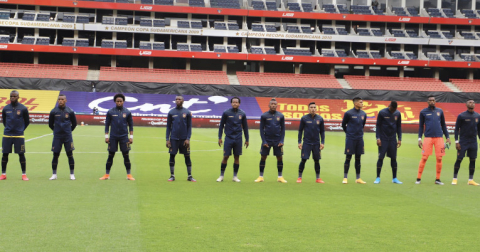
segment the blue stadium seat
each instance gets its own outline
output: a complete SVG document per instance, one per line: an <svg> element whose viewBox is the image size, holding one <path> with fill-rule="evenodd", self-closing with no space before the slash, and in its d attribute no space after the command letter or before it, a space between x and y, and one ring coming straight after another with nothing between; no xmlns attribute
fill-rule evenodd
<svg viewBox="0 0 480 252"><path fill-rule="evenodd" d="M285 48L284 51L285 55L289 55L306 56L312 56L312 54L310 50L305 48Z"/></svg>
<svg viewBox="0 0 480 252"><path fill-rule="evenodd" d="M302 7L304 12L313 12L313 7L311 3L302 3Z"/></svg>
<svg viewBox="0 0 480 252"><path fill-rule="evenodd" d="M383 36L383 34L380 29L371 29L372 32L374 36Z"/></svg>
<svg viewBox="0 0 480 252"><path fill-rule="evenodd" d="M151 50L152 48L152 43L150 42L144 41L140 41L139 45L139 49L146 50Z"/></svg>
<svg viewBox="0 0 480 252"><path fill-rule="evenodd" d="M115 48L120 49L126 49L127 47L127 41L125 40L119 40L115 41Z"/></svg>
<svg viewBox="0 0 480 252"><path fill-rule="evenodd" d="M87 39L81 38L83 39L77 39L75 42L75 46L78 47L89 47L89 40Z"/></svg>
<svg viewBox="0 0 480 252"><path fill-rule="evenodd" d="M301 9L299 3L287 3L287 6L288 10L292 11L301 12Z"/></svg>
<svg viewBox="0 0 480 252"><path fill-rule="evenodd" d="M154 19L153 22L153 27L165 27L165 20L163 19Z"/></svg>
<svg viewBox="0 0 480 252"><path fill-rule="evenodd" d="M188 21L178 21L177 23L177 27L180 28L185 28L189 29L190 27L190 22Z"/></svg>
<svg viewBox="0 0 480 252"><path fill-rule="evenodd" d="M32 45L35 44L35 37L31 36L24 36L21 42L23 44L28 44Z"/></svg>
<svg viewBox="0 0 480 252"><path fill-rule="evenodd" d="M427 36L428 34L430 38L436 38L440 39L442 38L439 32L437 31L427 31Z"/></svg>
<svg viewBox="0 0 480 252"><path fill-rule="evenodd" d="M252 24L252 31L263 32L265 32L265 28L264 30L263 25L259 24Z"/></svg>
<svg viewBox="0 0 480 252"><path fill-rule="evenodd" d="M312 32L312 27L308 26L302 26L301 29L303 33L311 34Z"/></svg>
<svg viewBox="0 0 480 252"><path fill-rule="evenodd" d="M454 12L450 9L442 9L442 10L446 17L450 18L454 18L455 16L454 17Z"/></svg>
<svg viewBox="0 0 480 252"><path fill-rule="evenodd" d="M334 28L330 27L322 27L323 33L324 34L330 35L334 35L336 34Z"/></svg>
<svg viewBox="0 0 480 252"><path fill-rule="evenodd" d="M226 47L223 45L214 45L214 52L226 53L227 51L226 52Z"/></svg>
<svg viewBox="0 0 480 252"><path fill-rule="evenodd" d="M0 43L5 44L10 42L10 36L6 35L0 35Z"/></svg>
<svg viewBox="0 0 480 252"><path fill-rule="evenodd" d="M405 52L406 56L410 59L412 60L416 60L418 59L416 55L412 52Z"/></svg>
<svg viewBox="0 0 480 252"><path fill-rule="evenodd" d="M375 59L379 59L382 58L381 54L377 51L372 51L370 52L371 56Z"/></svg>
<svg viewBox="0 0 480 252"><path fill-rule="evenodd" d="M358 28L357 31L358 35L363 36L372 36L372 35L368 29L362 28Z"/></svg>
<svg viewBox="0 0 480 252"><path fill-rule="evenodd" d="M115 24L118 25L128 25L128 18L126 17L118 17L116 18L115 19Z"/></svg>
<svg viewBox="0 0 480 252"><path fill-rule="evenodd" d="M277 5L275 1L266 1L266 4L265 2L267 9L268 10L273 11L277 11L278 9L277 10Z"/></svg>
<svg viewBox="0 0 480 252"><path fill-rule="evenodd" d="M204 0L189 0L189 6L196 7L205 7L205 3Z"/></svg>
<svg viewBox="0 0 480 252"><path fill-rule="evenodd" d="M173 5L173 0L155 0L154 3L156 5Z"/></svg>
<svg viewBox="0 0 480 252"><path fill-rule="evenodd" d="M239 53L239 50L237 46L235 45L227 45L227 49L228 53Z"/></svg>
<svg viewBox="0 0 480 252"><path fill-rule="evenodd" d="M140 26L148 27L152 27L152 19L145 18L141 18L140 21Z"/></svg>
<svg viewBox="0 0 480 252"><path fill-rule="evenodd" d="M299 26L289 26L291 25L287 26L287 32L290 33L301 33L298 27Z"/></svg>
<svg viewBox="0 0 480 252"><path fill-rule="evenodd" d="M214 29L221 30L227 30L227 27L225 23L223 22L214 22Z"/></svg>
<svg viewBox="0 0 480 252"><path fill-rule="evenodd" d="M113 25L115 24L115 20L114 17L110 16L103 16L102 20L102 24L109 25Z"/></svg>
<svg viewBox="0 0 480 252"><path fill-rule="evenodd" d="M41 37L37 38L37 39L35 44L38 45L49 45L50 43L50 38L46 37Z"/></svg>
<svg viewBox="0 0 480 252"><path fill-rule="evenodd" d="M203 28L202 23L201 21L191 21L191 28L194 29L201 29Z"/></svg>
<svg viewBox="0 0 480 252"><path fill-rule="evenodd" d="M153 42L152 48L154 49L152 50L165 50L165 43L163 42Z"/></svg>
<svg viewBox="0 0 480 252"><path fill-rule="evenodd" d="M392 7L392 11L395 15L400 16L408 16L408 15L403 7Z"/></svg>
<svg viewBox="0 0 480 252"><path fill-rule="evenodd" d="M392 30L392 32L391 32L394 37L406 37L405 32L404 34L403 30Z"/></svg>
<svg viewBox="0 0 480 252"><path fill-rule="evenodd" d="M324 57L335 57L335 54L333 50L322 49L321 52Z"/></svg>
<svg viewBox="0 0 480 252"><path fill-rule="evenodd" d="M277 30L275 26L274 25L270 25L266 24L265 26L266 32L277 32Z"/></svg>
<svg viewBox="0 0 480 252"><path fill-rule="evenodd" d="M185 43L177 43L177 51L190 51L189 45Z"/></svg>
<svg viewBox="0 0 480 252"><path fill-rule="evenodd" d="M11 19L10 18L10 12L6 11L0 11L0 19L5 20Z"/></svg>
<svg viewBox="0 0 480 252"><path fill-rule="evenodd" d="M253 47L253 45L250 49L250 53L253 54L264 54L262 47Z"/></svg>
<svg viewBox="0 0 480 252"><path fill-rule="evenodd" d="M44 13L38 13L36 19L36 21L50 21L50 14Z"/></svg>
<svg viewBox="0 0 480 252"><path fill-rule="evenodd" d="M75 23L75 18L76 18L74 14L64 14L63 18L63 22L68 23Z"/></svg>
<svg viewBox="0 0 480 252"><path fill-rule="evenodd" d="M357 57L360 58L370 58L370 54L369 56L368 52L362 51L357 51Z"/></svg>
<svg viewBox="0 0 480 252"><path fill-rule="evenodd" d="M35 19L36 14L34 13L27 13L27 12L23 14L22 19L22 20L29 21L34 21Z"/></svg>
<svg viewBox="0 0 480 252"><path fill-rule="evenodd" d="M446 31L442 31L442 34L448 39L452 39L453 37L453 36L450 32Z"/></svg>
<svg viewBox="0 0 480 252"><path fill-rule="evenodd" d="M238 23L229 22L231 23L227 23L228 30L238 30L240 29Z"/></svg>
<svg viewBox="0 0 480 252"><path fill-rule="evenodd" d="M440 60L440 56L438 54L430 53L428 54L427 55L428 59L433 60Z"/></svg>
<svg viewBox="0 0 480 252"><path fill-rule="evenodd" d="M412 30L407 30L406 32L409 36L410 37L414 38L418 37L418 35L416 31Z"/></svg>
<svg viewBox="0 0 480 252"><path fill-rule="evenodd" d="M75 45L75 39L73 38L63 38L62 45L63 46L67 46L74 47Z"/></svg>
<svg viewBox="0 0 480 252"><path fill-rule="evenodd" d="M391 54L392 58L397 59L406 59L404 55L402 54L404 53L398 52L391 52Z"/></svg>
<svg viewBox="0 0 480 252"><path fill-rule="evenodd" d="M101 47L104 48L114 48L114 42L111 40L102 40L101 43Z"/></svg>
<svg viewBox="0 0 480 252"><path fill-rule="evenodd" d="M78 15L76 18L76 23L89 23L89 17L87 16L82 15Z"/></svg>
<svg viewBox="0 0 480 252"><path fill-rule="evenodd" d="M441 54L444 59L448 61L453 61L453 59L451 55L449 54Z"/></svg>
<svg viewBox="0 0 480 252"><path fill-rule="evenodd" d="M443 17L443 16L440 11L439 9L435 8L428 8L427 13L428 11L428 14L432 17Z"/></svg>
<svg viewBox="0 0 480 252"><path fill-rule="evenodd" d="M190 46L190 50L193 52L199 52L203 51L202 48L201 44L191 44Z"/></svg>
<svg viewBox="0 0 480 252"><path fill-rule="evenodd" d="M277 54L277 53L274 47L266 47L268 46L264 47L265 53L270 55L274 55Z"/></svg>
<svg viewBox="0 0 480 252"><path fill-rule="evenodd" d="M348 35L348 33L346 29L342 27L338 27L336 28L338 35Z"/></svg>
<svg viewBox="0 0 480 252"><path fill-rule="evenodd" d="M140 3L143 4L153 4L153 0L141 0Z"/></svg>
<svg viewBox="0 0 480 252"><path fill-rule="evenodd" d="M407 7L407 9L408 13L412 16L419 16L418 11L415 7Z"/></svg>
<svg viewBox="0 0 480 252"><path fill-rule="evenodd" d="M464 9L460 11L465 15L466 18L478 18L474 11L475 10L468 9Z"/></svg>
<svg viewBox="0 0 480 252"><path fill-rule="evenodd" d="M267 9L265 7L265 3L262 1L254 1L256 0L252 1L252 6L254 10L263 10Z"/></svg>
<svg viewBox="0 0 480 252"><path fill-rule="evenodd" d="M346 5L342 4L338 5L337 4L337 9L338 9L340 13L344 14L348 14L351 12L347 9Z"/></svg>
<svg viewBox="0 0 480 252"><path fill-rule="evenodd" d="M239 0L211 0L210 3L212 8L230 8L241 9Z"/></svg>
<svg viewBox="0 0 480 252"><path fill-rule="evenodd" d="M465 61L476 61L475 58L475 56L474 55L464 54L460 54L460 57Z"/></svg>
<svg viewBox="0 0 480 252"><path fill-rule="evenodd" d="M338 57L347 57L347 55L345 51L345 50L336 49L335 52L336 52Z"/></svg>

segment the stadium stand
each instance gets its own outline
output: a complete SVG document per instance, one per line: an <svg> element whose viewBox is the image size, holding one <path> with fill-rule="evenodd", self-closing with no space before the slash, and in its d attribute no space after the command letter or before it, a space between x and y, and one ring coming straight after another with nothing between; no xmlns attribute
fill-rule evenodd
<svg viewBox="0 0 480 252"><path fill-rule="evenodd" d="M414 38L418 37L418 33L416 31L412 30L406 30L405 32L407 33L409 37Z"/></svg>
<svg viewBox="0 0 480 252"><path fill-rule="evenodd" d="M451 82L459 89L464 92L475 92L480 93L480 80L459 79L458 79L450 79L450 83Z"/></svg>
<svg viewBox="0 0 480 252"><path fill-rule="evenodd" d="M332 4L324 4L323 7L323 11L329 13L337 13L337 11L334 5Z"/></svg>
<svg viewBox="0 0 480 252"><path fill-rule="evenodd" d="M302 11L300 7L300 4L296 2L291 2L287 3L287 10L291 11L295 11L300 12Z"/></svg>
<svg viewBox="0 0 480 252"><path fill-rule="evenodd" d="M277 11L278 9L277 10L277 5L275 1L267 1L265 2L267 9L267 10L272 11Z"/></svg>
<svg viewBox="0 0 480 252"><path fill-rule="evenodd" d="M313 12L313 8L312 3L302 3L302 8L304 12Z"/></svg>
<svg viewBox="0 0 480 252"><path fill-rule="evenodd" d="M83 80L87 79L88 70L87 66L56 65L38 64L7 63L6 63L0 63L0 76L4 77L27 78L41 78L60 79Z"/></svg>
<svg viewBox="0 0 480 252"><path fill-rule="evenodd" d="M464 60L464 61L468 61L472 62L477 60L475 60L475 55L471 54L460 54L460 58Z"/></svg>
<svg viewBox="0 0 480 252"><path fill-rule="evenodd" d="M402 7L392 7L392 11L395 15L400 16L408 16L408 15L404 8Z"/></svg>
<svg viewBox="0 0 480 252"><path fill-rule="evenodd" d="M239 0L211 0L210 3L212 8L232 8L239 9L241 8Z"/></svg>
<svg viewBox="0 0 480 252"><path fill-rule="evenodd" d="M357 57L358 58L371 58L371 57L368 52L369 51L363 50L358 50L356 51Z"/></svg>
<svg viewBox="0 0 480 252"><path fill-rule="evenodd" d="M189 0L189 6L196 7L205 7L205 3L204 0Z"/></svg>
<svg viewBox="0 0 480 252"><path fill-rule="evenodd" d="M121 81L142 82L165 83L177 83L200 84L229 84L228 78L225 72L221 71L186 70L168 69L155 69L112 67L101 67L100 70L99 81Z"/></svg>
<svg viewBox="0 0 480 252"><path fill-rule="evenodd" d="M265 46L264 49L266 54L277 54L277 53L274 47L273 46L269 47Z"/></svg>
<svg viewBox="0 0 480 252"><path fill-rule="evenodd" d="M378 59L382 58L382 57L379 51L378 50L376 51L371 50L370 53L372 57L373 58Z"/></svg>
<svg viewBox="0 0 480 252"><path fill-rule="evenodd" d="M289 55L306 56L312 56L312 51L311 53L310 48L301 48L287 47L283 49L285 55Z"/></svg>
<svg viewBox="0 0 480 252"><path fill-rule="evenodd" d="M351 8L353 13L356 14L369 15L373 14L371 8L370 10L370 6L362 5L352 5Z"/></svg>
<svg viewBox="0 0 480 252"><path fill-rule="evenodd" d="M349 14L350 12L346 6L347 5L341 4L336 6L339 12L339 13L344 14Z"/></svg>
<svg viewBox="0 0 480 252"><path fill-rule="evenodd" d="M264 1L257 1L253 0L251 4L252 4L252 8L255 10L265 10L266 8L265 9L265 5Z"/></svg>
<svg viewBox="0 0 480 252"><path fill-rule="evenodd" d="M383 90L393 90L416 91L429 91L450 92L454 92L447 87L444 83L437 79L431 78L424 78L394 77L372 76L365 76L345 75L344 77L345 79L353 89Z"/></svg>
<svg viewBox="0 0 480 252"><path fill-rule="evenodd" d="M252 24L252 31L261 32L265 32L264 26L261 24Z"/></svg>
<svg viewBox="0 0 480 252"><path fill-rule="evenodd" d="M427 11L431 18L432 17L444 17L438 8L428 8L428 10Z"/></svg>
<svg viewBox="0 0 480 252"><path fill-rule="evenodd" d="M474 10L464 9L460 11L462 12L460 13L465 14L463 15L467 18L477 18L479 17L475 14Z"/></svg>
<svg viewBox="0 0 480 252"><path fill-rule="evenodd" d="M394 37L406 37L406 35L404 31L405 30L401 30L393 29L392 28L391 33Z"/></svg>
<svg viewBox="0 0 480 252"><path fill-rule="evenodd" d="M407 7L407 10L411 17L412 16L419 16L418 11L416 8L412 7Z"/></svg>
<svg viewBox="0 0 480 252"><path fill-rule="evenodd" d="M322 88L337 88L341 89L342 87L333 75L311 74L302 74L280 73L267 73L245 72L237 72L237 75L240 85L255 86L267 86L290 87L299 87Z"/></svg>
<svg viewBox="0 0 480 252"><path fill-rule="evenodd" d="M253 47L253 45L250 49L250 53L255 54L264 54L263 48L261 47Z"/></svg>

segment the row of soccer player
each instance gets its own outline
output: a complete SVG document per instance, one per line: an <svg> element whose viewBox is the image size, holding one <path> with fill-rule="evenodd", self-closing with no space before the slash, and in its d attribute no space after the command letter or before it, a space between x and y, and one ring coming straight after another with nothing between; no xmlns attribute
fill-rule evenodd
<svg viewBox="0 0 480 252"><path fill-rule="evenodd" d="M436 177L435 184L444 185L440 180L442 165L442 158L445 154L445 148L451 144L442 109L435 107L435 97L431 95L428 99L428 107L420 112L418 145L422 150L422 157L419 166L416 184L420 184L426 161L435 148L436 162ZM233 181L240 182L238 174L243 145L248 148L249 140L247 117L244 111L240 109L240 98L234 96L231 100L231 108L223 112L219 128L218 139L219 146L224 145L224 155L221 165L221 173L216 182L223 182L228 159L234 153ZM133 139L133 122L131 112L122 106L126 97L122 94L115 94L114 99L116 106L107 112L105 124L105 141L108 145L108 156L105 175L99 180L108 180L115 154L119 147L123 156L128 180L135 180L130 173L131 167L129 153ZM10 103L2 109L3 123L5 127L2 145L2 173L0 180L6 179L6 169L9 155L13 146L20 159L23 180L28 180L26 173L24 131L30 122L27 108L18 102L19 94L17 90L10 93ZM380 183L380 175L385 156L390 157L393 177L392 183L403 184L397 178L397 150L401 145L402 136L401 123L401 115L397 110L397 102L392 101L388 107L379 112L376 125L376 136L378 148L377 177L374 183ZM175 99L176 107L169 111L167 120L166 143L170 156L169 162L171 175L168 181L174 181L175 157L178 152L184 156L188 174L188 181L196 182L191 173L190 145L191 129L191 112L183 106L184 98L180 95ZM301 118L298 134L298 147L301 151L301 159L297 183L301 183L305 164L311 155L314 161L317 183L325 183L320 177L320 166L321 152L324 148L325 135L324 120L317 112L317 105L312 101L308 107L309 113ZM57 179L57 164L61 149L65 147L70 169L70 179L75 180L73 151L74 147L72 133L77 124L74 111L66 106L66 95L60 94L58 98L58 106L51 111L49 118L49 126L53 131L52 151L53 155L51 180ZM278 182L287 183L283 176L283 149L285 133L285 122L283 114L277 111L277 101L271 98L268 111L262 114L260 125L261 145L260 175L254 182L264 182L263 176L266 160L272 148L277 160ZM474 112L475 102L470 98L466 103L467 110L458 116L455 127L455 140L458 153L454 169L454 178L451 184L456 184L461 161L466 154L470 159L468 185L480 185L473 181L477 151L477 136L479 136L479 114ZM352 100L355 107L345 113L342 122L342 128L346 132L344 174L343 184L348 183L347 177L352 157L355 158L356 183L366 184L360 177L361 165L361 156L364 152L363 132L367 114L362 110L363 104L362 98L356 97ZM443 135L445 135L448 144L444 144ZM221 140L225 132L225 143ZM422 143L422 135L426 136ZM244 145L242 132L245 138Z"/></svg>

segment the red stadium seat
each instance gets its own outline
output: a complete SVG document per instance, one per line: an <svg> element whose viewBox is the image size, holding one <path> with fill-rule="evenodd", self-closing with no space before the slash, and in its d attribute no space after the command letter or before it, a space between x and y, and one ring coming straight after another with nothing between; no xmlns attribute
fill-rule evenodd
<svg viewBox="0 0 480 252"><path fill-rule="evenodd" d="M101 67L99 78L100 81L120 81L143 82L166 83L177 83L200 84L229 84L228 78L225 72L221 71L188 70L170 69L157 69L135 68L111 67Z"/></svg>
<svg viewBox="0 0 480 252"><path fill-rule="evenodd" d="M333 75L313 74L302 74L280 73L267 73L245 72L237 72L237 75L240 85L259 86L267 86L290 87L297 87L320 88L337 88L341 89L342 87Z"/></svg>
<svg viewBox="0 0 480 252"><path fill-rule="evenodd" d="M345 79L353 89L383 90L390 90L413 91L433 91L450 92L454 92L449 88L441 81L437 79L431 78L392 77L374 76L365 76L345 75L344 77Z"/></svg>
<svg viewBox="0 0 480 252"><path fill-rule="evenodd" d="M451 82L458 88L462 91L465 92L480 92L480 80L459 79L458 79L450 79L450 83Z"/></svg>
<svg viewBox="0 0 480 252"><path fill-rule="evenodd" d="M62 79L83 80L87 79L88 70L87 66L56 65L40 64L7 63L6 63L0 63L0 76L5 77L30 78L39 78Z"/></svg>

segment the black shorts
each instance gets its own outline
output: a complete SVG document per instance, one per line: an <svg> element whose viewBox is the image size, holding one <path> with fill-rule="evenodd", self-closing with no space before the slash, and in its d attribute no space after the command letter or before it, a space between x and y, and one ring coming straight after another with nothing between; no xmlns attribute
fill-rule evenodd
<svg viewBox="0 0 480 252"><path fill-rule="evenodd" d="M385 154L386 156L391 158L396 159L397 155L397 140L395 139L390 140L386 139L381 139L381 146L378 147L379 157L381 159L385 158Z"/></svg>
<svg viewBox="0 0 480 252"><path fill-rule="evenodd" d="M124 137L110 137L108 147L108 151L111 152L117 152L118 148L119 145L120 147L121 152L128 152L132 149L131 148L128 137L126 136Z"/></svg>
<svg viewBox="0 0 480 252"><path fill-rule="evenodd" d="M65 151L68 152L75 150L73 140L71 136L54 136L52 143L52 152L58 153L61 152L63 146L65 147Z"/></svg>
<svg viewBox="0 0 480 252"><path fill-rule="evenodd" d="M276 156L282 156L283 154L283 145L282 147L278 147L279 142L270 142L269 144L268 142L268 147L265 147L263 144L261 147L260 154L263 156L268 156L270 153L271 148L273 147L273 154Z"/></svg>
<svg viewBox="0 0 480 252"><path fill-rule="evenodd" d="M169 149L169 154L177 154L178 150L180 154L189 155L190 153L190 147L184 146L185 139L181 140L170 140L171 143L171 147Z"/></svg>
<svg viewBox="0 0 480 252"><path fill-rule="evenodd" d="M465 144L460 143L461 149L459 152L457 149L457 158L459 159L463 159L466 155L471 159L476 159L477 157L478 147L476 142L471 142L473 143L463 143Z"/></svg>
<svg viewBox="0 0 480 252"><path fill-rule="evenodd" d="M364 154L364 143L363 139L355 140L351 140L353 139L346 138L345 150L345 154L347 155L351 155L355 154L360 155Z"/></svg>
<svg viewBox="0 0 480 252"><path fill-rule="evenodd" d="M25 153L25 141L24 137L3 137L2 142L2 153L12 153L12 146L13 144L14 148L15 153L21 154Z"/></svg>
<svg viewBox="0 0 480 252"><path fill-rule="evenodd" d="M312 145L303 143L302 147L301 156L302 159L309 159L310 155L311 152L312 154L312 158L315 160L321 159L321 157L320 144L316 144Z"/></svg>
<svg viewBox="0 0 480 252"><path fill-rule="evenodd" d="M242 155L242 138L236 139L225 138L224 147L224 156L228 156L232 155L232 151L233 151L233 155L237 156Z"/></svg>

